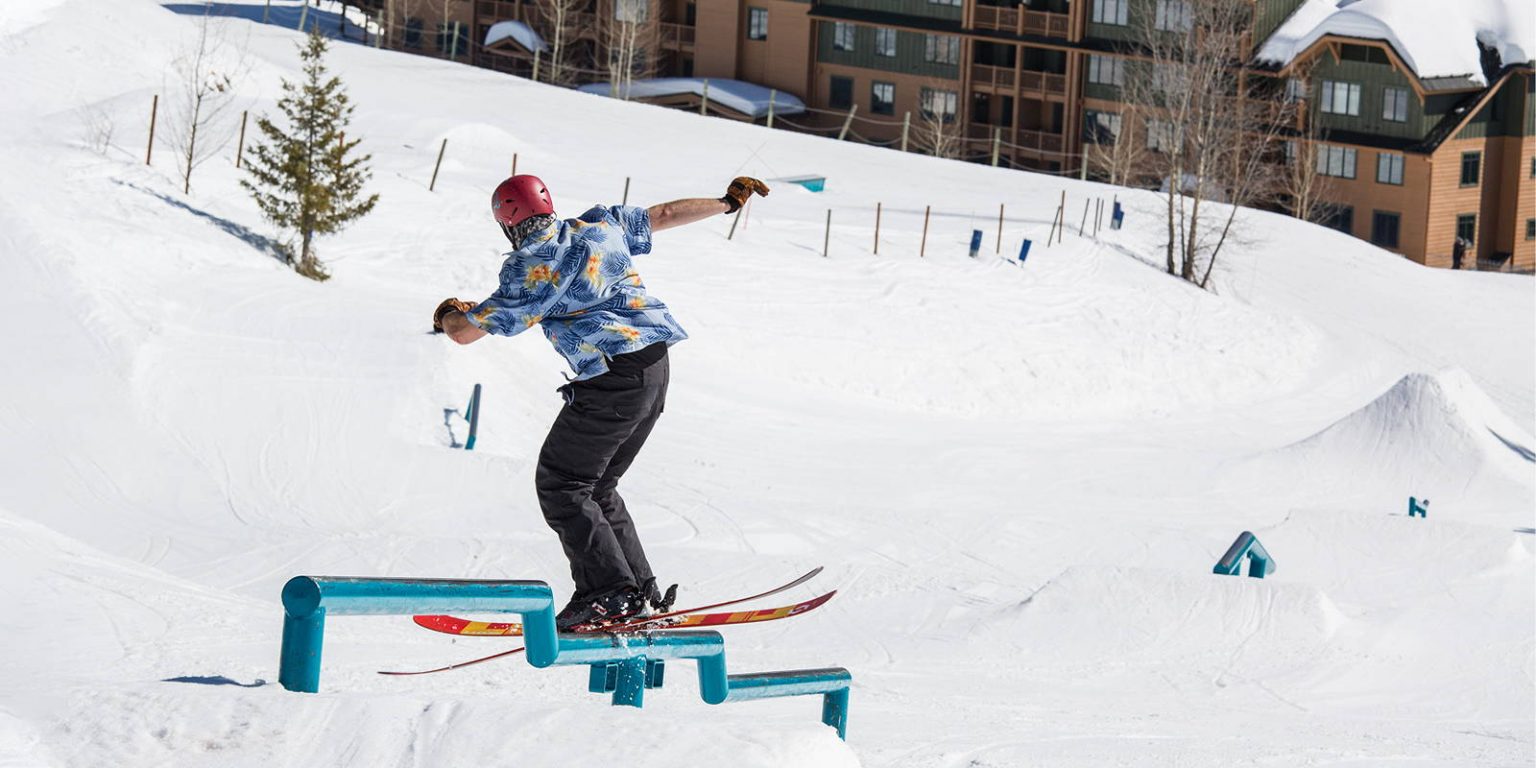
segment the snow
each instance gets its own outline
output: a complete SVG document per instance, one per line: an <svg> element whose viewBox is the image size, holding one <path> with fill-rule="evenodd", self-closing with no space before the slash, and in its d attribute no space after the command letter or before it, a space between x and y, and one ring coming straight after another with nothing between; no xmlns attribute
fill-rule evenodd
<svg viewBox="0 0 1536 768"><path fill-rule="evenodd" d="M640 765L872 767L1353 765L1528 766L1536 739L1536 466L1528 456L1536 419L1536 299L1531 277L1428 270L1348 236L1272 214L1249 213L1210 294L1163 275L1155 194L933 159L577 93L429 58L338 44L330 60L357 105L353 134L373 156L377 211L319 248L335 274L325 285L302 280L254 247L272 234L238 186L231 147L200 168L185 196L164 143L144 166L148 105L199 16L141 0L32 0L7 6L0 30L0 71L18 72L0 114L0 712L0 766ZM292 694L275 685L283 581L296 574L542 579L569 591L564 558L538 512L530 480L564 365L537 333L457 347L424 329L443 296L481 296L494 284L504 243L484 205L514 155L550 184L561 212L618 201L629 177L631 204L717 194L735 174L777 178L811 169L838 182L821 193L778 184L727 241L728 216L660 234L638 268L693 337L675 348L667 413L623 486L660 574L698 601L761 589L821 563L828 571L787 598L838 588L834 601L803 617L728 631L732 672L846 665L854 677L847 744L820 723L814 698L706 706L681 662L638 711L586 693L586 670L494 663L427 678L384 678L375 669L426 668L493 652L498 640L430 635L399 617L333 617L319 695ZM271 111L281 76L297 76L296 32L245 13L218 22L249 54L236 110ZM1126 206L1125 228L1043 245L1063 189L1071 221L1094 196ZM1279 566L1269 579L1212 576L1211 567L1241 530L1253 530ZM476 451L453 450L443 410L462 408L475 382L486 388ZM1035 239L1028 263L965 256L973 228L993 246L998 203L1008 205L1002 257ZM98 154L85 141L87 113L112 120L112 146ZM1407 496L1432 499L1428 519L1406 517ZM883 203L881 254L871 254L875 202ZM426 189L442 139L449 141L434 191ZM821 257L827 209L834 211L829 258ZM925 258L917 253L929 204L934 205Z"/></svg>
<svg viewBox="0 0 1536 768"><path fill-rule="evenodd" d="M1487 85L1481 64L1479 43L1499 51L1504 65L1531 62L1536 56L1536 4L1526 0L1461 0L1449 5L1438 0L1307 0L1261 47L1257 60L1286 65L1326 34L1386 41L1421 79L1465 76L1479 84Z"/></svg>
<svg viewBox="0 0 1536 768"><path fill-rule="evenodd" d="M510 20L494 23L487 31L484 46L490 46L504 39L511 39L528 51L548 51L547 46L538 33L526 24L519 21Z"/></svg>
<svg viewBox="0 0 1536 768"><path fill-rule="evenodd" d="M771 100L776 115L794 115L806 111L803 102L793 95L739 80L712 78L656 78L634 81L625 90L629 99L639 99L691 94L703 97L706 91L711 102L724 106L736 112L756 118L767 116ZM578 90L589 93L608 95L612 92L612 83L595 83L580 86Z"/></svg>

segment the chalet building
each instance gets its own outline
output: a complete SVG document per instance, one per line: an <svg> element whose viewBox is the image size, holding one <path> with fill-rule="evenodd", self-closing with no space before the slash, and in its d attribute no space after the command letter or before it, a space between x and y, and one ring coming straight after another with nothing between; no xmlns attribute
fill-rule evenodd
<svg viewBox="0 0 1536 768"><path fill-rule="evenodd" d="M589 62L602 60L602 20L616 13L615 3L652 2L658 15L659 75L743 80L790 94L822 114L819 127L841 124L850 112L856 117L850 138L895 146L917 121L943 121L961 157L1047 172L1087 176L1085 144L1147 140L1146 126L1122 125L1120 96L1144 14L1178 14L1180 0L591 0L583 5L574 43ZM1288 83L1292 97L1304 103L1293 141L1320 143L1318 166L1328 174L1329 225L1433 267L1530 271L1536 266L1536 82L1531 61L1503 61L1490 49L1463 72L1419 71L1414 54L1396 46L1425 44L1383 20L1349 18L1350 8L1319 14L1320 0L1236 0L1252 6L1247 72ZM548 38L547 0L369 0L381 17L391 19L388 45L525 75L531 74L538 54L518 35L488 34L502 22L517 22ZM608 74L588 68L574 82L604 81Z"/></svg>

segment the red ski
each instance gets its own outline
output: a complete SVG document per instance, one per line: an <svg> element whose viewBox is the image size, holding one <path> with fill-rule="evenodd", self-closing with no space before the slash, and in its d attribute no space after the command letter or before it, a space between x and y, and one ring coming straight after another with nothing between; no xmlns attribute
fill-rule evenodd
<svg viewBox="0 0 1536 768"><path fill-rule="evenodd" d="M783 592L805 583L820 573L824 567L818 566L805 574L785 584L755 595L670 612L606 626L600 630L606 632L635 631L662 625L673 626L668 620L764 598ZM522 636L522 624L513 622L487 622L473 621L445 615L417 615L412 618L416 624L424 628L443 633L461 636ZM719 623L740 623L736 622L714 622Z"/></svg>
<svg viewBox="0 0 1536 768"><path fill-rule="evenodd" d="M796 604L761 610L680 615L673 613L624 624L606 626L583 634L609 634L621 632L635 632L651 630L715 626L765 622L799 615L824 605L836 594L836 590ZM434 669L413 671L380 671L379 674L398 676L418 675L449 671L524 652L524 648L520 647L487 656ZM454 632L447 628L427 627L435 630L452 634L487 634L483 632ZM450 617L418 617L418 623L425 627L420 618L439 618L461 621ZM510 636L511 632L503 632L501 636Z"/></svg>

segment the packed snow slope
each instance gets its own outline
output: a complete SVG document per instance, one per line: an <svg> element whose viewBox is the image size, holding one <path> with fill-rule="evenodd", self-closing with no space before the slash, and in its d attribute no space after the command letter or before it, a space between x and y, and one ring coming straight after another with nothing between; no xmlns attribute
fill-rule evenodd
<svg viewBox="0 0 1536 768"><path fill-rule="evenodd" d="M373 156L376 211L320 248L335 277L313 284L266 255L273 233L238 186L231 143L198 168L185 195L163 122L151 166L143 163L151 99L174 112L172 61L197 31L198 15L145 0L25 0L0 4L0 309L0 764L22 766L634 765L639 766L1519 766L1532 761L1536 348L1532 278L1429 270L1329 230L1249 212L1208 293L1161 273L1154 195L926 158L609 100L439 61L338 43L329 59L359 107L350 131ZM569 216L594 203L643 203L719 194L732 175L828 177L823 194L779 183L729 238L726 217L658 235L640 270L693 336L675 348L668 413L623 485L657 568L691 603L756 590L822 563L828 572L793 596L839 588L831 604L804 617L727 632L733 672L843 665L855 675L848 743L819 724L812 699L706 706L684 664L635 711L585 693L585 669L536 670L515 659L436 676L386 679L373 671L432 667L505 648L499 641L432 636L399 617L332 619L319 695L290 694L275 684L282 582L296 574L544 579L566 594L565 563L534 502L531 474L564 367L538 333L458 347L427 332L431 309L445 296L480 297L492 290L505 244L486 212L486 196L517 154L520 170L542 175ZM261 3L249 0L241 20L217 21L239 111L271 112L281 78L298 76L293 30L259 23ZM1211 566L1241 530L1254 530L1279 564L1267 580L1212 576ZM1077 233L1087 201L1125 202L1125 229ZM461 410L475 382L486 388L477 449L463 452ZM1007 205L1002 254L1035 241L1023 266L995 255L998 205ZM1064 189L1069 232L1047 249L1044 234ZM1431 498L1428 519L1406 517L1408 496ZM884 207L879 255L872 254L875 203ZM986 233L980 259L965 254L972 229ZM274 0L273 17L292 20L293 0ZM427 188L443 140L448 142L434 192ZM922 257L923 209L935 210ZM207 138L234 138L229 118Z"/></svg>

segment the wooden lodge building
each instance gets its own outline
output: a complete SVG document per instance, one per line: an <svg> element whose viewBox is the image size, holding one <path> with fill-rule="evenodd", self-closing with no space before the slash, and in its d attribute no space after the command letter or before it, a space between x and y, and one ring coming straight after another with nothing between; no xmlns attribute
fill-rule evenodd
<svg viewBox="0 0 1536 768"><path fill-rule="evenodd" d="M1146 141L1145 127L1121 122L1119 94L1142 14L1176 12L1180 0L585 0L573 43L588 62L601 60L601 21L638 2L658 14L656 75L743 80L796 96L832 124L851 110L858 116L857 138L894 144L914 115L939 115L951 121L966 158L998 160L1013 167L1073 175L1084 173L1085 142ZM1253 5L1249 71L1292 81L1307 123L1294 140L1320 143L1318 165L1328 176L1329 225L1429 266L1531 272L1536 266L1536 81L1532 61L1499 62L1497 52L1483 51L1482 71L1420 76L1391 28L1377 33L1331 32L1298 14L1305 0L1233 0ZM530 76L537 54L514 36L499 35L487 46L487 33L500 22L516 21L549 38L548 0L365 0L387 29L386 46ZM1289 36L1297 41L1282 57L1268 56L1267 42ZM603 81L608 75L592 65L576 73L575 83Z"/></svg>

